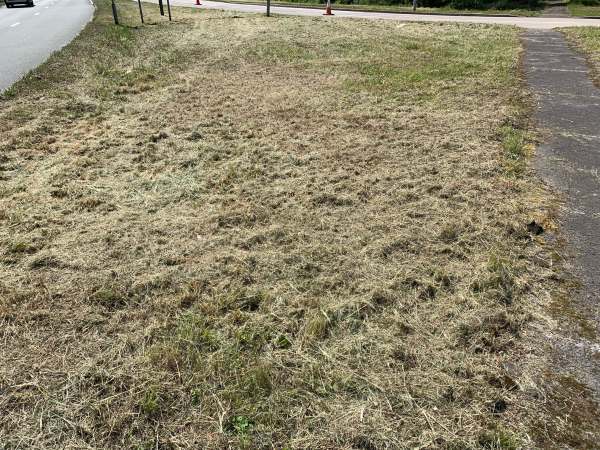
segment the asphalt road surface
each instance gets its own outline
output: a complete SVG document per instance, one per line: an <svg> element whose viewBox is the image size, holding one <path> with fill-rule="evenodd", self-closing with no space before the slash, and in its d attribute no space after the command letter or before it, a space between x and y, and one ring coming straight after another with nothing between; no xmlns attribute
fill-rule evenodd
<svg viewBox="0 0 600 450"><path fill-rule="evenodd" d="M455 22L511 25L531 29L550 29L562 27L581 26L600 26L600 19L591 19L568 17L508 17L443 15L386 13L351 11L336 10L334 5L334 18L351 18L392 20L418 22ZM194 6L196 0L171 0L172 5L181 6L187 6L199 8L231 10L243 12L265 13L266 9L264 5L240 4L201 0L203 6ZM310 16L322 16L323 9L272 6L270 11L274 14Z"/></svg>
<svg viewBox="0 0 600 450"><path fill-rule="evenodd" d="M17 6L12 8L0 7L0 92L6 89L32 69L36 67L43 62L55 51L61 48L72 40L92 18L94 9L92 3L88 0L35 0L35 6L31 8Z"/></svg>

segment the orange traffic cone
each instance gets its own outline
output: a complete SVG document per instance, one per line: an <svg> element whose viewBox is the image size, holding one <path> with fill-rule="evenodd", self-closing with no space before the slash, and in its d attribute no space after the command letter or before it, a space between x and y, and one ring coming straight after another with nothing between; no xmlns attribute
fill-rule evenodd
<svg viewBox="0 0 600 450"><path fill-rule="evenodd" d="M331 8L331 4L330 0L327 0L326 9L324 14L322 15L335 15L332 12Z"/></svg>

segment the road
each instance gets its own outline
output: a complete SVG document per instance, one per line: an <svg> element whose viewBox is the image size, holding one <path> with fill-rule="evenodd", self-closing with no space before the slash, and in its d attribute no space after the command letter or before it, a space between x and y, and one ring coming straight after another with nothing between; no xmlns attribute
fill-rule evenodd
<svg viewBox="0 0 600 450"><path fill-rule="evenodd" d="M0 92L6 89L32 69L36 67L47 59L54 51L58 50L71 41L91 19L93 15L94 8L89 0L36 0L33 8L22 7L6 8L0 8Z"/></svg>
<svg viewBox="0 0 600 450"><path fill-rule="evenodd" d="M547 30L555 28L577 26L600 26L600 19L591 19L564 17L509 17L442 15L385 13L334 10L334 18L351 18L376 19L418 22L453 22L512 25L529 29L543 29ZM202 1L202 6L194 6L195 0L171 0L172 4L178 6L188 6L198 8L232 10L243 12L260 13L265 13L265 6L261 5L226 3L215 1ZM311 16L321 16L324 10L309 8L283 7L271 6L272 14Z"/></svg>

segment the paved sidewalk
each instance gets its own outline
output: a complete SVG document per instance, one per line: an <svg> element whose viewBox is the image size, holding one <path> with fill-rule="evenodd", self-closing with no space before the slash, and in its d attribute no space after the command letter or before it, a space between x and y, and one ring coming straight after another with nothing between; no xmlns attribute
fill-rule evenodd
<svg viewBox="0 0 600 450"><path fill-rule="evenodd" d="M542 12L541 16L545 18L570 17L572 17L568 9L566 1L559 0L558 1L548 2L546 8Z"/></svg>
<svg viewBox="0 0 600 450"><path fill-rule="evenodd" d="M561 32L551 31L529 31L524 34L525 53L523 62L527 81L536 98L538 107L535 117L539 128L546 133L545 144L539 147L536 157L536 170L553 188L565 196L565 205L560 218L563 231L567 237L569 253L573 253L573 271L583 283L581 295L566 300L596 331L600 332L600 220L600 91L591 80L585 58L570 47ZM572 372L590 387L596 398L600 400L600 345L574 333L568 324L562 326L560 335L550 337L557 352L557 369Z"/></svg>
<svg viewBox="0 0 600 450"><path fill-rule="evenodd" d="M582 26L600 26L600 19L590 19L566 17L531 17L477 16L441 15L413 14L403 14L334 10L335 15L331 18L349 18L395 20L405 22L450 22L512 25L524 28L535 29L549 29L561 27ZM254 13L265 13L266 7L261 5L226 3L215 1L202 1L202 6L194 6L195 0L172 0L172 4L178 6L186 6L204 9L218 9ZM271 10L273 14L309 16L322 16L323 11L318 9L272 6Z"/></svg>

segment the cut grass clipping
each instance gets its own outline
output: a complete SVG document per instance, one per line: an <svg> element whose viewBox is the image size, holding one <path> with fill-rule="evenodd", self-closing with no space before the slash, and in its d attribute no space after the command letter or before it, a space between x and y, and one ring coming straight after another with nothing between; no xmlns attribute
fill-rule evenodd
<svg viewBox="0 0 600 450"><path fill-rule="evenodd" d="M546 298L553 279L545 256L525 229L532 217L528 196L537 191L524 162L518 78L519 41L516 29L473 25L408 24L244 15L213 11L176 10L173 24L156 16L156 7L146 5L147 27L113 27L108 4L100 0L96 18L75 41L3 95L0 104L0 329L1 339L0 442L7 448L513 448L530 447L528 425L531 417L542 420L544 411L533 390L520 387L529 374L507 374L506 364L530 351L521 336L539 298ZM122 23L138 24L136 4L119 3Z"/></svg>

